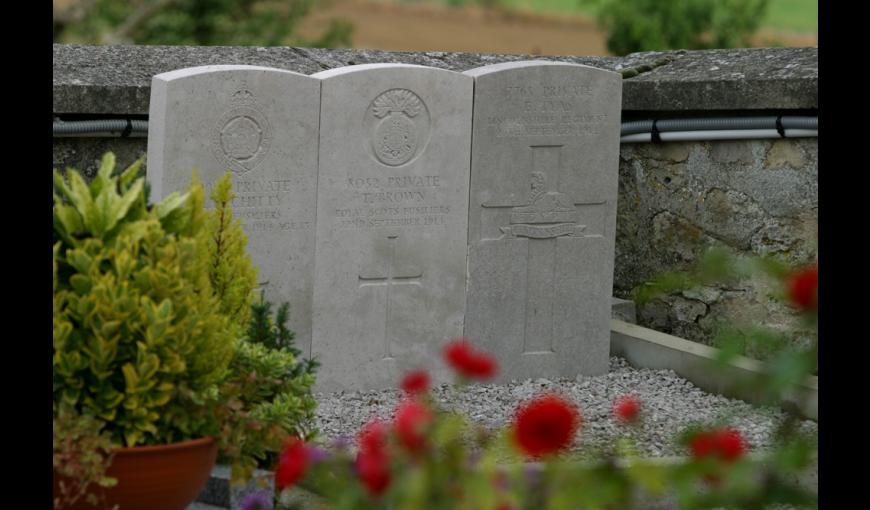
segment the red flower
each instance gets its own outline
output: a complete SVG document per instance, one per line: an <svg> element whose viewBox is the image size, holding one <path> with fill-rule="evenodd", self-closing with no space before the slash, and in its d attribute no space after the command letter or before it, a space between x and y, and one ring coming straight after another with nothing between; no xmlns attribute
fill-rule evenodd
<svg viewBox="0 0 870 510"><path fill-rule="evenodd" d="M387 488L391 480L391 474L389 468L389 459L385 449L376 449L374 450L361 450L358 455L356 464L358 476L369 492L374 496L380 496Z"/></svg>
<svg viewBox="0 0 870 510"><path fill-rule="evenodd" d="M386 489L390 482L391 478L389 467L389 457L387 451L387 425L377 417L367 423L361 430L358 437L359 451L356 461L356 467L358 476L369 492L375 496L380 496Z"/></svg>
<svg viewBox="0 0 870 510"><path fill-rule="evenodd" d="M275 485L279 491L287 487L294 485L304 474L309 463L309 452L304 442L296 438L292 438L287 444L284 450L279 458L277 467L275 471Z"/></svg>
<svg viewBox="0 0 870 510"><path fill-rule="evenodd" d="M387 427L385 423L378 418L374 418L367 423L361 430L358 436L359 449L362 451L379 451L383 450L386 444L387 436Z"/></svg>
<svg viewBox="0 0 870 510"><path fill-rule="evenodd" d="M738 431L730 428L724 428L711 431L699 432L689 441L689 447L692 454L695 458L700 458L714 456L719 457L727 462L732 462L740 457L745 453L746 445L744 440Z"/></svg>
<svg viewBox="0 0 870 510"><path fill-rule="evenodd" d="M803 269L787 278L788 295L792 305L802 311L806 311L817 310L818 302L817 292L818 288L818 270L817 265Z"/></svg>
<svg viewBox="0 0 870 510"><path fill-rule="evenodd" d="M615 400L613 407L613 413L618 420L624 423L635 421L638 417L640 412L641 406L640 400L636 397L632 395L625 395Z"/></svg>
<svg viewBox="0 0 870 510"><path fill-rule="evenodd" d="M463 338L453 340L444 347L444 356L447 363L460 375L464 377L484 380L491 378L497 373L497 364L495 358L487 353L475 351L469 341Z"/></svg>
<svg viewBox="0 0 870 510"><path fill-rule="evenodd" d="M400 386L402 390L411 395L421 394L428 391L430 384L430 377L428 372L424 370L417 370L406 374L403 378Z"/></svg>
<svg viewBox="0 0 870 510"><path fill-rule="evenodd" d="M689 447L693 456L699 458L710 456L716 449L716 442L714 432L701 432L692 437L689 443Z"/></svg>
<svg viewBox="0 0 870 510"><path fill-rule="evenodd" d="M569 447L573 442L575 434L580 424L580 413L574 404L557 395L550 394L537 397L519 408L516 415L514 426L514 437L520 449L528 456L537 457L555 452Z"/></svg>
<svg viewBox="0 0 870 510"><path fill-rule="evenodd" d="M444 355L445 359L450 366L458 369L460 367L464 366L473 355L473 348L466 338L457 338L448 343L444 349Z"/></svg>
<svg viewBox="0 0 870 510"><path fill-rule="evenodd" d="M420 452L425 446L426 440L424 432L427 426L431 421L432 415L429 409L417 400L406 400L397 408L395 419L395 425L398 438L400 443L410 452Z"/></svg>
<svg viewBox="0 0 870 510"><path fill-rule="evenodd" d="M730 462L736 460L744 454L746 449L745 442L739 432L733 429L728 428L719 432L717 437L719 454L726 460Z"/></svg>

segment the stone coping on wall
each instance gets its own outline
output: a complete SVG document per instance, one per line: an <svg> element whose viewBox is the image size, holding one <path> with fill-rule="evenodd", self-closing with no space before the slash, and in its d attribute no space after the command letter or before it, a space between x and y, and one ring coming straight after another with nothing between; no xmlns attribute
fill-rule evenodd
<svg viewBox="0 0 870 510"><path fill-rule="evenodd" d="M652 52L636 53L622 57L501 55L451 52L395 52L361 49L326 49L289 47L153 46L90 46L54 44L53 49L53 113L58 114L122 115L147 115L151 80L154 75L177 69L204 65L239 64L267 66L308 74L348 65L386 62L417 64L462 72L479 66L521 60L538 59L576 63L617 71L639 68L638 73L623 82L623 111L678 112L721 110L812 110L818 108L818 49L814 47Z"/></svg>

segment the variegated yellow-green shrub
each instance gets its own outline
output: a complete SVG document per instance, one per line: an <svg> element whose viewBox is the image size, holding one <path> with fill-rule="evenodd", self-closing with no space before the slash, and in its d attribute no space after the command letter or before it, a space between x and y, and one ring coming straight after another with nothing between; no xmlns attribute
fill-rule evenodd
<svg viewBox="0 0 870 510"><path fill-rule="evenodd" d="M146 202L144 179L137 176L141 161L114 177L114 156L107 153L95 178L88 185L78 172L69 168L66 178L54 171L54 242L53 400L68 403L81 413L91 415L104 422L115 443L128 446L165 443L216 433L219 427L212 409L219 401L218 384L224 380L238 340L231 319L225 315L210 280L209 238L203 188L195 179L186 193L175 193L150 207Z"/></svg>

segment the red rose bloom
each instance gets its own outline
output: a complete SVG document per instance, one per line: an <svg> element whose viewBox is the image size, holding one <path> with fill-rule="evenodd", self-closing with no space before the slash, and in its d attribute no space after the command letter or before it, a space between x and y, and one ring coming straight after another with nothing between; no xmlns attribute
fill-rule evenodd
<svg viewBox="0 0 870 510"><path fill-rule="evenodd" d="M817 292L818 286L818 270L817 266L812 266L796 273L790 276L787 281L788 291L788 295L792 305L802 311L806 311L817 310L818 302Z"/></svg>
<svg viewBox="0 0 870 510"><path fill-rule="evenodd" d="M580 424L580 413L573 403L559 396L550 394L537 397L519 408L516 415L514 425L514 438L520 449L528 456L537 457L559 451L569 447Z"/></svg>
<svg viewBox="0 0 870 510"><path fill-rule="evenodd" d="M419 452L425 447L426 439L424 433L427 426L431 421L432 417L430 410L424 405L418 401L414 400L407 400L398 407L396 412L395 421L396 432L401 445L411 452Z"/></svg>
<svg viewBox="0 0 870 510"><path fill-rule="evenodd" d="M689 442L689 447L692 454L695 458L701 458L713 456L719 457L727 462L733 462L744 454L746 449L746 444L739 432L730 428L725 428L716 430L701 432L695 435Z"/></svg>
<svg viewBox="0 0 870 510"><path fill-rule="evenodd" d="M389 457L387 451L387 425L378 418L374 418L363 427L358 436L359 452L356 461L356 468L358 476L368 491L374 496L380 496L386 489L390 482L391 478L389 467Z"/></svg>
<svg viewBox="0 0 870 510"><path fill-rule="evenodd" d="M700 458L709 456L716 450L716 443L714 433L710 432L701 432L692 437L689 443L689 447L692 454L695 458Z"/></svg>
<svg viewBox="0 0 870 510"><path fill-rule="evenodd" d="M275 485L279 491L287 487L294 485L304 474L309 462L309 452L304 442L296 438L292 438L288 443L279 458L277 467L275 471Z"/></svg>
<svg viewBox="0 0 870 510"><path fill-rule="evenodd" d="M428 391L430 384L430 377L428 372L424 370L417 370L406 374L402 380L400 386L402 390L411 395L415 395L424 393Z"/></svg>
<svg viewBox="0 0 870 510"><path fill-rule="evenodd" d="M361 430L358 436L359 449L362 451L380 451L385 447L387 438L387 427L385 423L379 419L376 418L369 421Z"/></svg>
<svg viewBox="0 0 870 510"><path fill-rule="evenodd" d="M495 358L487 353L475 351L469 341L465 338L459 338L452 341L445 346L444 351L444 357L446 361L459 375L464 377L483 380L493 377L497 371L497 364Z"/></svg>
<svg viewBox="0 0 870 510"><path fill-rule="evenodd" d="M729 462L736 460L744 454L746 449L744 440L738 431L729 428L719 431L717 436L718 450L723 459Z"/></svg>
<svg viewBox="0 0 870 510"><path fill-rule="evenodd" d="M618 420L624 423L635 421L639 415L641 407L640 399L632 395L626 395L619 398L614 402L613 409L613 413Z"/></svg>
<svg viewBox="0 0 870 510"><path fill-rule="evenodd" d="M473 355L473 348L470 343L466 338L457 338L448 343L444 349L444 355L445 359L450 366L454 368L458 368L464 366Z"/></svg>
<svg viewBox="0 0 870 510"><path fill-rule="evenodd" d="M375 450L361 450L358 455L356 465L358 476L370 494L377 497L381 495L387 488L391 480L391 474L389 468L389 459L385 449L377 449Z"/></svg>
<svg viewBox="0 0 870 510"><path fill-rule="evenodd" d="M468 377L484 380L494 377L497 371L497 364L494 357L484 353L478 353L467 361L465 368L465 375Z"/></svg>

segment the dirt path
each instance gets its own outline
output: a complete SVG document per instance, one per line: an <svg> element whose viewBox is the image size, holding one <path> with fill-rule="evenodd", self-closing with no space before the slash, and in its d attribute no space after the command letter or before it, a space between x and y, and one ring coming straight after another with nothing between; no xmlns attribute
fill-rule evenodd
<svg viewBox="0 0 870 510"><path fill-rule="evenodd" d="M526 13L511 13L496 11L486 11L478 7L451 8L447 6L427 4L398 4L383 0L331 0L318 5L312 13L300 26L300 35L313 39L328 26L330 19L340 17L353 22L352 44L357 48L373 48L395 51L446 51L554 55L607 55L604 33L597 28L593 20L582 17L551 16ZM766 31L755 37L757 45L813 46L817 45L817 38L814 34L806 35L785 34Z"/></svg>

